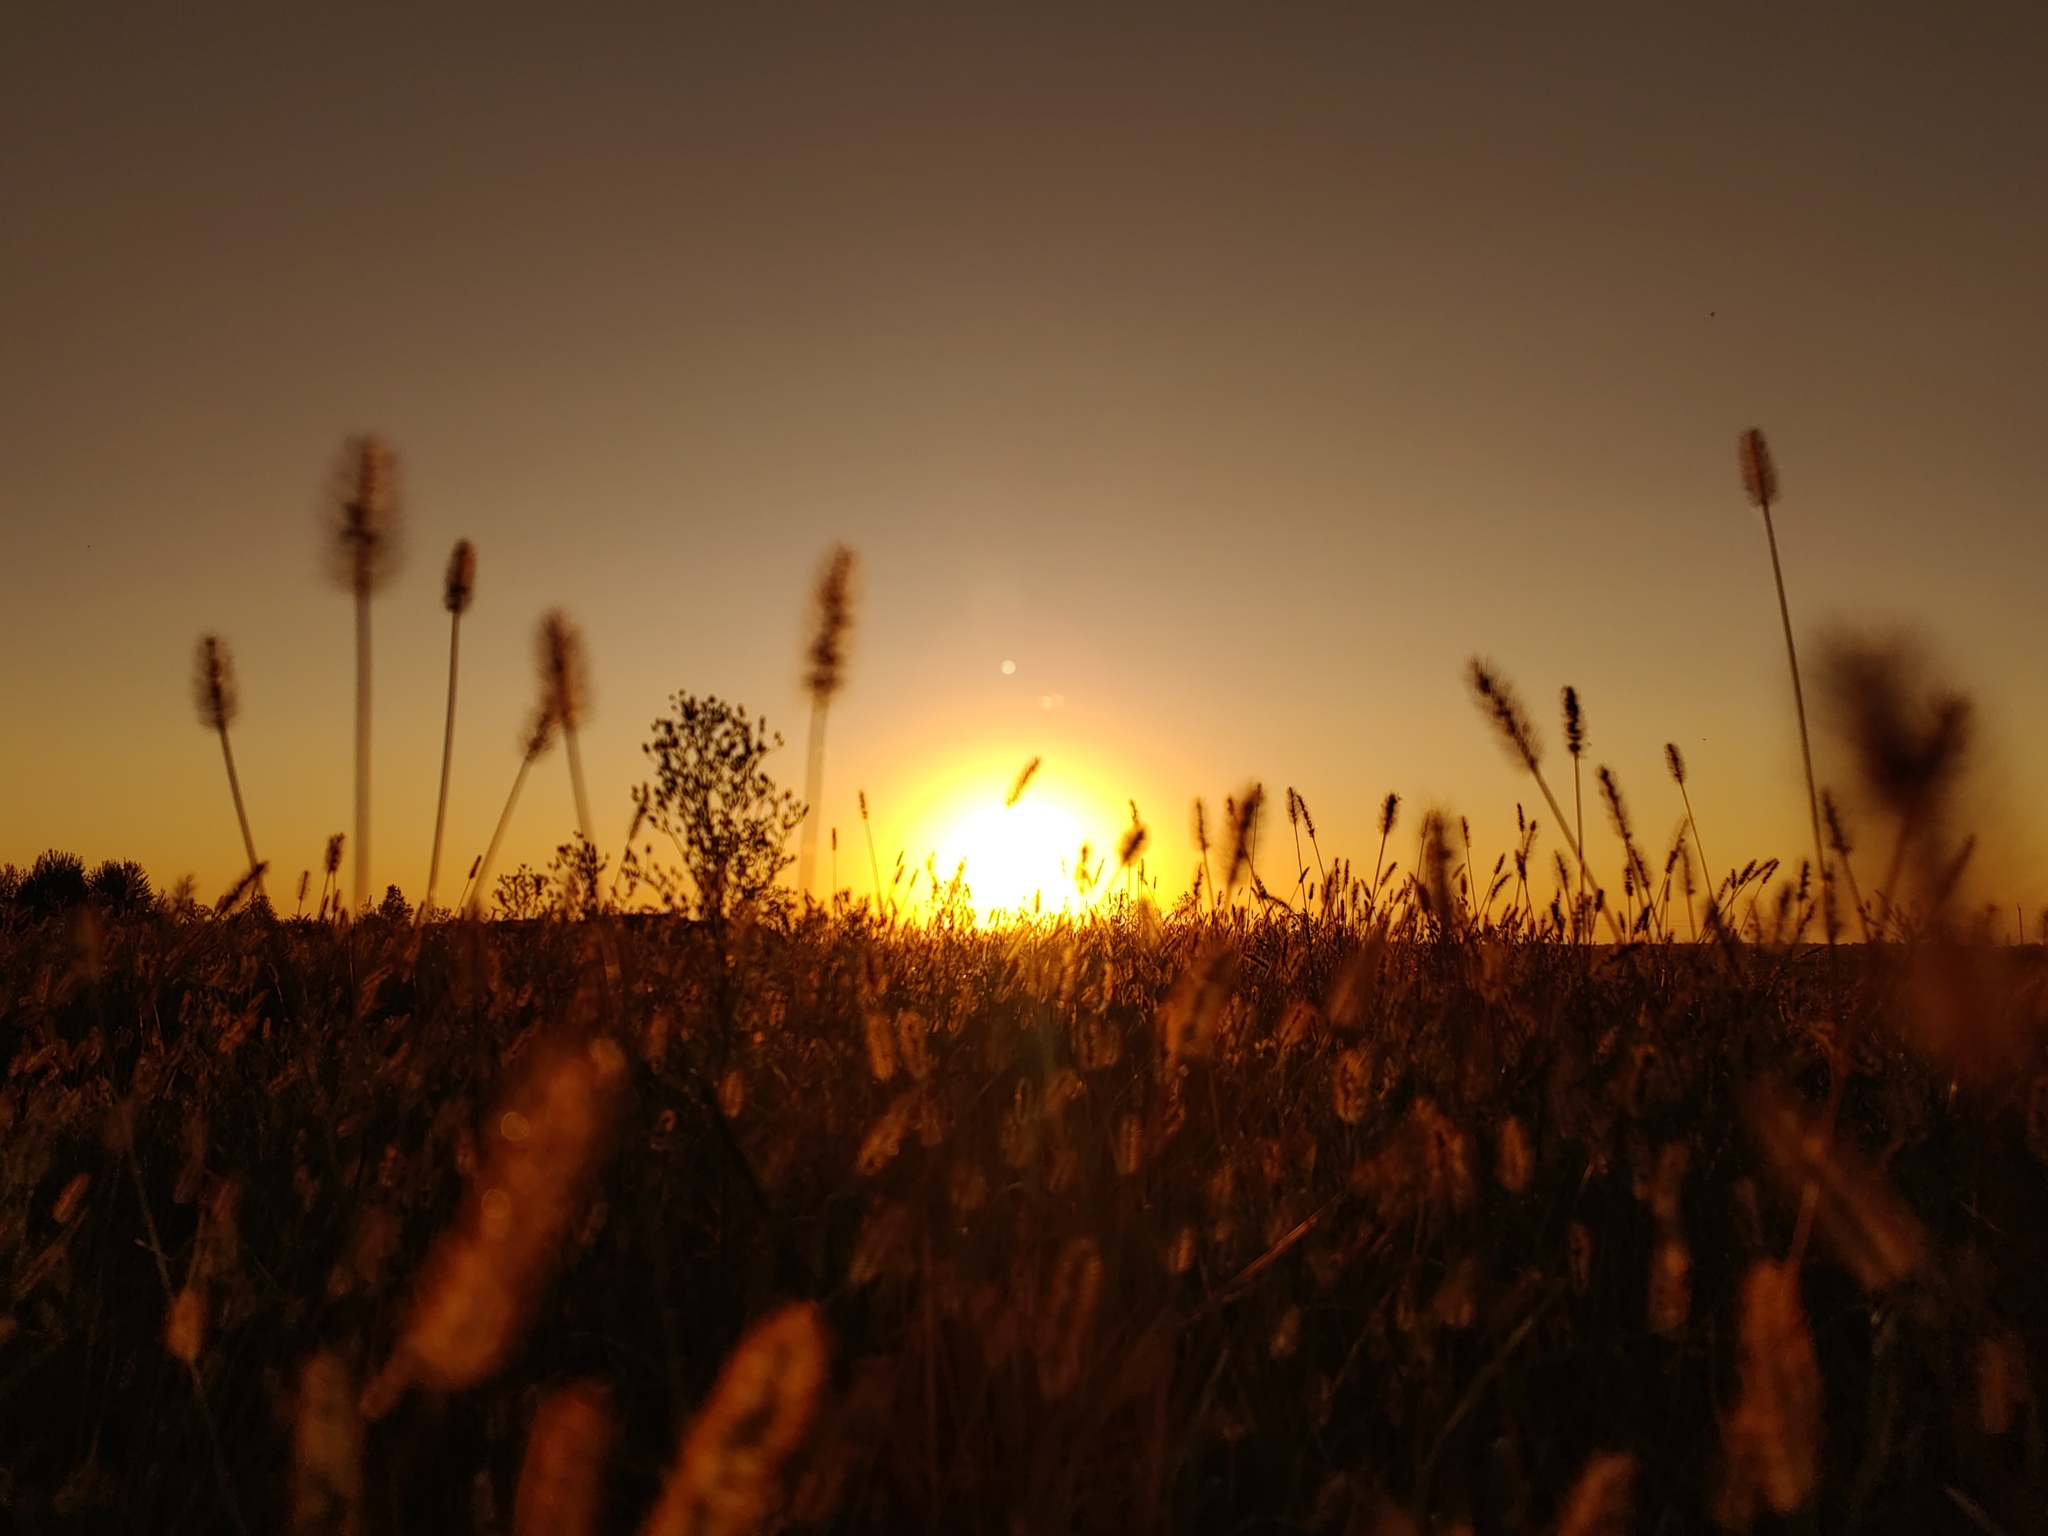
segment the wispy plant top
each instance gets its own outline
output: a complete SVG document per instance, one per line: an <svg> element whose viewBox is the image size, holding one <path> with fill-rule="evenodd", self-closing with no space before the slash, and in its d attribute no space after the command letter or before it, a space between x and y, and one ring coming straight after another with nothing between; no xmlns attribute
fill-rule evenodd
<svg viewBox="0 0 2048 1536"><path fill-rule="evenodd" d="M377 590L396 572L399 556L400 507L397 458L390 446L372 434L349 439L336 464L332 501L334 509L333 534L329 544L330 572L338 584L361 597Z"/></svg>
<svg viewBox="0 0 2048 1536"><path fill-rule="evenodd" d="M209 635L202 638L197 649L193 682L194 698L203 724L210 729L222 732L231 724L238 710L238 700L231 656L224 643L216 636Z"/></svg>
<svg viewBox="0 0 2048 1536"><path fill-rule="evenodd" d="M813 593L813 631L808 653L806 684L816 705L825 705L844 684L846 645L852 622L851 585L857 565L855 553L842 543L831 550Z"/></svg>
<svg viewBox="0 0 2048 1536"><path fill-rule="evenodd" d="M1476 701L1491 719L1508 749L1532 772L1540 763L1543 748L1527 713L1512 685L1481 659L1474 657L1468 665L1468 682Z"/></svg>
<svg viewBox="0 0 2048 1536"><path fill-rule="evenodd" d="M444 606L450 613L458 615L466 611L473 598L476 558L474 547L468 539L460 539L451 552L444 579Z"/></svg>
<svg viewBox="0 0 2048 1536"><path fill-rule="evenodd" d="M1739 456L1745 492L1752 506L1763 507L1778 500L1778 484L1774 465L1764 436L1760 430L1752 428L1744 433L1739 442Z"/></svg>
<svg viewBox="0 0 2048 1536"><path fill-rule="evenodd" d="M587 662L581 632L561 609L552 609L543 616L537 634L537 652L543 713L554 723L574 731L587 711L589 691Z"/></svg>

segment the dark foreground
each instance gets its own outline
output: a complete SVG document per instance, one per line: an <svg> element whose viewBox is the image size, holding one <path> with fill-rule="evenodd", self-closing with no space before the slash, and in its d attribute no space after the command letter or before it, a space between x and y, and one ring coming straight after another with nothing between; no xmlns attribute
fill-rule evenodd
<svg viewBox="0 0 2048 1536"><path fill-rule="evenodd" d="M324 926L152 915L16 923L0 942L0 1526L26 1531L1160 1531L2041 1531L2048 1498L2034 1369L2048 1364L2048 1148L2038 952L1642 947L1617 953L1498 938L1386 940L1299 921L1111 921L1018 934L882 931L851 920L711 929L680 922Z"/></svg>

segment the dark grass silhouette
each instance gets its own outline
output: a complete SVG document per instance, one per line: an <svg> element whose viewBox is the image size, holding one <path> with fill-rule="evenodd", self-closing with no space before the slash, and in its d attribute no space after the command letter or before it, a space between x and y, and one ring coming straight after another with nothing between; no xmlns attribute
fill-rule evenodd
<svg viewBox="0 0 2048 1536"><path fill-rule="evenodd" d="M47 1528L219 1529L233 1500L251 1530L324 1516L398 1530L471 1529L478 1509L599 1508L595 1529L626 1531L695 1488L802 1529L1138 1530L1567 1529L1629 1503L1697 1528L1793 1512L1825 1529L1959 1530L1955 1492L2004 1530L2027 1530L2044 1492L2033 1380L2048 1334L2032 1298L2048 1229L2048 1067L2037 1045L2048 980L2038 951L1981 949L1985 1024L2029 1042L2004 1074L1951 1089L1950 1043L1927 1035L1911 944L1841 951L1717 940L1590 948L1460 892L1444 817L1431 815L1416 878L1363 919L1187 901L1162 917L1113 897L1097 917L1006 931L769 903L723 925L607 914L521 923L299 922L162 907L105 919L93 968L65 911L8 904L0 952L9 1044L0 1151L0 1461L11 1509ZM1846 1061L1836 1134L1817 1139L1833 1059ZM218 1423L219 1472L196 1409L198 1382Z"/></svg>
<svg viewBox="0 0 2048 1536"><path fill-rule="evenodd" d="M475 549L468 539L459 540L451 552L444 579L443 605L450 615L449 674L443 748L436 816L427 883L420 910L423 914L433 910L437 889L450 786L455 728L461 620L473 600L476 565Z"/></svg>

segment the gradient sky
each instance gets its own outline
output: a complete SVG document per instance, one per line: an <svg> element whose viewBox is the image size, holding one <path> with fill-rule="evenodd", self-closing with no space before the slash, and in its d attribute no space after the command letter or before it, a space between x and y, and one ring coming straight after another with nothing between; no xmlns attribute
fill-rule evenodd
<svg viewBox="0 0 2048 1536"><path fill-rule="evenodd" d="M585 748L602 843L617 851L649 722L676 688L740 699L786 732L782 776L801 784L805 590L835 538L865 560L850 685L833 716L826 814L852 840L864 785L884 862L936 848L1031 755L1101 846L1137 799L1169 885L1186 879L1188 803L1255 779L1308 796L1325 844L1370 862L1379 796L1464 811L1493 851L1530 801L1466 700L1459 669L1475 651L1499 661L1555 733L1553 698L1573 682L1652 842L1676 824L1662 743L1685 747L1703 836L1718 862L1804 846L1804 798L1767 551L1735 473L1736 434L1766 429L1785 485L1778 527L1796 624L1809 646L1831 622L1912 627L1984 706L1985 894L2041 902L2048 819L2032 787L2048 755L2048 519L2048 7L1851 5L1051 7L7 6L0 25L0 860L58 846L224 889L242 858L217 752L188 700L192 643L217 629L242 673L236 746L258 844L284 890L350 820L352 610L320 577L320 493L344 435L375 428L404 455L410 562L377 607L375 883L424 887L446 669L439 569L457 535L479 545L448 857L458 874L487 837L515 767L536 615L561 603L588 631L597 695ZM574 825L560 754L537 770L503 862L541 859Z"/></svg>

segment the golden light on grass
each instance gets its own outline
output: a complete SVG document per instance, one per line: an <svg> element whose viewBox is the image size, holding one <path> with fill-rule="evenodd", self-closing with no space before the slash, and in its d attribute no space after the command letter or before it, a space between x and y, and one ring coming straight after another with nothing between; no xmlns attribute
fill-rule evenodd
<svg viewBox="0 0 2048 1536"><path fill-rule="evenodd" d="M736 1536L759 1529L781 1500L780 1472L809 1429L828 1371L832 1343L818 1308L811 1302L789 1304L753 1325L733 1349L712 1392L684 1430L677 1458L666 1477L660 1498L641 1528L642 1536Z"/></svg>
<svg viewBox="0 0 2048 1536"><path fill-rule="evenodd" d="M1742 1284L1739 1335L1740 1398L1723 1429L1727 1466L1717 1518L1732 1529L1747 1529L1759 1503L1782 1516L1800 1508L1810 1499L1819 1481L1823 1394L1813 1340L1799 1296L1798 1269L1763 1259L1753 1266Z"/></svg>
<svg viewBox="0 0 2048 1536"><path fill-rule="evenodd" d="M597 1530L603 1509L603 1466L614 1432L609 1392L600 1381L580 1381L550 1393L539 1405L529 1434L514 1498L512 1536L588 1536Z"/></svg>
<svg viewBox="0 0 2048 1536"><path fill-rule="evenodd" d="M603 1150L625 1073L624 1057L611 1041L599 1039L583 1047L543 1051L489 1121L489 1148L459 1217L439 1238L423 1269L405 1330L384 1368L363 1392L363 1413L373 1420L389 1410L413 1383L437 1391L463 1391L490 1376L517 1342L551 1274Z"/></svg>

